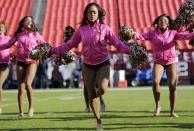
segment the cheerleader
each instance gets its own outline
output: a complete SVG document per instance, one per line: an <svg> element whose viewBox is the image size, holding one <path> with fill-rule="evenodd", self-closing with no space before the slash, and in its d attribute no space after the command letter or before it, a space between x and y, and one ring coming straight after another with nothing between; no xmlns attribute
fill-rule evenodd
<svg viewBox="0 0 194 131"><path fill-rule="evenodd" d="M26 16L20 20L19 25L14 35L17 41L16 48L16 52L17 70L18 90L18 100L19 112L19 116L22 117L24 116L24 108L23 110L24 104L24 92L26 88L28 101L29 103L28 116L31 117L33 116L34 112L33 100L32 83L36 73L37 67L38 62L29 58L29 54L31 50L39 44L41 43L45 43L45 42L42 37L38 32L38 30L31 16ZM8 45L2 46L1 49L9 48L12 44L10 44Z"/></svg>
<svg viewBox="0 0 194 131"><path fill-rule="evenodd" d="M2 109L3 95L3 84L7 78L9 73L9 62L10 54L9 49L3 49L5 50L1 50L0 53L0 113L2 113ZM8 30L6 25L4 21L1 21L0 24L0 46L8 44L10 42L11 38L12 37L8 36L7 35Z"/></svg>
<svg viewBox="0 0 194 131"><path fill-rule="evenodd" d="M52 51L53 54L61 54L68 51L74 47L77 47L80 42L82 42L83 46L82 52L83 56L83 73L84 83L88 93L90 105L96 119L97 123L97 130L102 130L103 128L102 120L101 119L99 105L98 107L97 100L98 96L103 95L107 89L108 87L110 71L109 53L106 47L108 43L109 42L118 49L119 52L130 54L131 48L119 40L114 36L112 31L109 26L105 25L103 21L103 19L105 15L105 11L101 9L101 8L98 4L94 3L89 3L84 10L83 18L81 24L81 25L75 32L71 39L61 46L53 48ZM99 88L97 91L95 90L96 84L97 84Z"/></svg>
<svg viewBox="0 0 194 131"><path fill-rule="evenodd" d="M176 55L175 48L175 41L178 40L189 40L194 38L194 33L184 32L177 32L173 26L175 25L173 21L170 17L165 14L163 14L155 19L153 23L156 27L157 28L153 31L152 31L145 33L140 34L138 33L135 34L134 38L138 40L150 40L153 44L154 49L153 50L154 62L153 71L153 93L155 101L155 109L154 116L159 116L160 114L161 107L160 102L160 82L164 72L165 69L166 71L169 89L170 95L169 93L170 107L170 116L173 117L178 117L178 116L175 112L176 93L176 89L178 80L177 69L177 65L178 59Z"/></svg>

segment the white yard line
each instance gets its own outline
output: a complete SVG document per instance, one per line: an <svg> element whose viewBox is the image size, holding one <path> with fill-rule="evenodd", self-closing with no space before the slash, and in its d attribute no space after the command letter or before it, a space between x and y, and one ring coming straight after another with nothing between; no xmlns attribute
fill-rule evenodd
<svg viewBox="0 0 194 131"><path fill-rule="evenodd" d="M49 101L54 99L58 99L63 101L66 100L80 99L82 96L77 94L76 95L66 96L58 96L43 98L35 98L34 102L35 101L36 102ZM7 104L3 104L3 107L14 106L19 104L17 103L11 103ZM26 100L24 103L28 103Z"/></svg>

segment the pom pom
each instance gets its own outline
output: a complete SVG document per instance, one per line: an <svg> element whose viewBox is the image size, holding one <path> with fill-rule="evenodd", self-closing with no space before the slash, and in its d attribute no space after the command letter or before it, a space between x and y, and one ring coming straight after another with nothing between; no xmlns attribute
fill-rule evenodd
<svg viewBox="0 0 194 131"><path fill-rule="evenodd" d="M67 52L66 52L58 56L54 56L54 60L57 65L65 64L63 65L65 65L70 63L74 61L75 59L75 54L73 52L69 51ZM71 38L73 35L75 31L73 27L69 26L68 25L65 29L64 34L64 41L67 42L70 38L71 40Z"/></svg>
<svg viewBox="0 0 194 131"><path fill-rule="evenodd" d="M119 36L122 41L127 45L131 47L131 51L129 55L129 61L133 67L137 68L141 68L141 65L143 65L148 62L148 57L146 48L134 42L129 42L129 40L130 40L134 37L135 33L131 28L124 26L122 26L119 32Z"/></svg>
<svg viewBox="0 0 194 131"><path fill-rule="evenodd" d="M49 58L51 55L51 49L52 47L47 43L43 43L38 45L36 47L30 51L29 57L34 60L43 60Z"/></svg>
<svg viewBox="0 0 194 131"><path fill-rule="evenodd" d="M175 22L178 27L181 26L185 26L189 24L194 22L194 3L190 1L188 1L186 2L180 6L177 17L176 16Z"/></svg>
<svg viewBox="0 0 194 131"><path fill-rule="evenodd" d="M64 53L59 56L54 57L54 60L57 65L61 65L62 64L66 65L74 61L75 61L75 54L71 51L67 51L69 52Z"/></svg>
<svg viewBox="0 0 194 131"><path fill-rule="evenodd" d="M138 43L131 43L131 54L129 54L129 62L131 63L132 67L138 68L142 68L140 67L148 62L148 54L146 48L137 44Z"/></svg>
<svg viewBox="0 0 194 131"><path fill-rule="evenodd" d="M119 37L122 41L126 42L134 37L135 33L132 29L126 26L122 26L120 30L119 31Z"/></svg>

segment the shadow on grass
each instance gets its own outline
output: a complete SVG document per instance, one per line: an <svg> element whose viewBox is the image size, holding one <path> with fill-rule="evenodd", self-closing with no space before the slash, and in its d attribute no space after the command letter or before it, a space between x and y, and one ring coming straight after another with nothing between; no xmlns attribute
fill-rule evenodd
<svg viewBox="0 0 194 131"><path fill-rule="evenodd" d="M132 130L136 128L137 129L151 129L149 130L160 128L169 130L167 129L171 128L184 129L194 129L194 124L182 123L146 123L142 124L138 123L137 124L127 123L115 123L111 124L104 124L105 127L104 130ZM87 131L93 131L97 129L95 128L90 128L74 127L59 127L61 128L55 127L57 128L29 128L21 129L23 128L7 129L0 129L1 130L6 131L4 130L15 131L24 131L28 130L33 131L43 131L41 130L48 131L52 131L63 130L68 131L72 130ZM107 126L111 126L112 127L107 127ZM116 126L118 127L113 127Z"/></svg>
<svg viewBox="0 0 194 131"><path fill-rule="evenodd" d="M108 110L104 112L117 113L134 113L132 112L137 113L150 113L151 111L146 110L148 111L142 110L136 110L130 111L122 110L124 111L120 110ZM193 110L178 110L175 112L183 113L190 112L194 112L194 108ZM164 112L167 113L171 111L167 110L161 110L161 112Z"/></svg>
<svg viewBox="0 0 194 131"><path fill-rule="evenodd" d="M59 114L63 113L61 114L72 113L79 114L83 114L86 112L82 111L68 111L62 112L64 111L59 112L61 111L55 112L51 112L53 111L48 112L50 111L47 112L43 111L44 112L39 111L41 112L35 112L35 114L43 114L50 113ZM18 114L20 113L16 113L10 112L12 113L3 113L3 115L11 115Z"/></svg>
<svg viewBox="0 0 194 131"><path fill-rule="evenodd" d="M141 123L143 117L144 118L149 120L152 119L159 119L154 117L150 111L137 110L133 110L135 111L109 111L103 112L102 117L102 119L106 120L112 120L114 121L108 123L104 123L104 126L105 130L120 130L147 129L155 129L159 128L168 130L168 128L170 128L175 129L173 128L182 129L194 129L194 124L188 123L181 123L176 121L167 123L165 121L157 123L153 123L153 121L149 122ZM0 121L9 121L7 122L16 121L25 121L44 120L54 122L60 122L71 121L75 123L79 123L79 121L91 121L95 120L95 119L92 113L88 113L77 111L67 111L65 112L51 112L51 114L45 115L50 112L35 112L35 116L31 118L26 116L22 118L18 118L18 113L3 113L4 116L7 115L8 117L0 117ZM22 129L18 128L14 129L0 129L1 130L17 131L22 130L20 131L29 130L35 131L44 130L48 131L57 130L68 130L66 131L74 130L87 131L91 130L95 130L95 128L90 128L78 127L72 126L74 127L67 127L39 128L34 128ZM169 115L165 113L169 113L169 111L162 111L160 116L158 117L161 118L169 118ZM194 111L188 110L180 110L176 112L179 113L189 113L189 114ZM115 122L116 119L124 119L124 122ZM131 119L135 121L140 121L140 124L139 122L135 123L131 122L126 122ZM191 115L187 115L183 114L179 116L190 117L194 117ZM176 118L174 119L178 119L180 118ZM130 113L128 114L125 113ZM143 113L142 115L140 114ZM69 114L68 116L66 115Z"/></svg>
<svg viewBox="0 0 194 131"><path fill-rule="evenodd" d="M131 111L125 110L107 110L104 112L102 113L149 113L152 111L144 110L135 110ZM47 112L43 111L43 112L41 111L39 112L35 112L35 114L45 114L49 113L58 114L67 114L71 113L76 114L88 114L87 112L81 111L59 111L55 112L49 111ZM194 112L194 110L177 110L176 112L182 113L193 112ZM3 113L3 115L14 115L19 113L15 113L11 112L12 113ZM161 112L167 113L170 111L168 110L162 110ZM91 111L90 113L92 113Z"/></svg>
<svg viewBox="0 0 194 131"><path fill-rule="evenodd" d="M132 123L134 124L130 123L115 123L111 124L105 124L103 125L109 126L111 127L107 127L106 130L113 130L124 129L128 129L132 128L132 129L136 128L141 129L148 129L157 128L155 129L160 128L164 129L167 128L165 129L171 128L186 129L194 129L194 124L184 123L142 123L144 124L138 123L136 124ZM118 127L113 127L116 126Z"/></svg>
<svg viewBox="0 0 194 131"><path fill-rule="evenodd" d="M0 121L14 121L12 120L16 121L15 120L20 121L29 120L27 121L36 120L41 120L56 121L76 121L85 120L94 119L93 115L89 115L88 117L88 115L78 116L40 116L28 117L27 115L23 117L15 116L4 118L0 118Z"/></svg>
<svg viewBox="0 0 194 131"><path fill-rule="evenodd" d="M82 119L82 117L84 117L83 119L88 119L93 118L93 112L87 113L83 111L66 111L64 112L36 112L34 113L34 117L31 118L27 117L27 114L25 114L25 117L19 119L51 119L55 118L55 119L59 116L55 116L60 114L60 117L58 118L61 118L67 114L71 115L72 117L67 116L68 118L72 118L72 120L78 120L74 118L77 118ZM116 118L146 118L153 117L153 113L151 111L139 110L130 111L122 110L124 111L114 110L109 110L102 113L102 117L103 119ZM180 116L193 117L192 115L182 114L184 113L189 113L194 112L193 110L179 110L178 109L177 114L181 114ZM12 113L4 113L0 115L8 117L4 119L8 119L10 117L19 118L19 114L18 113L14 113L10 112ZM160 117L169 117L168 113L170 112L166 110L163 111L161 111L161 113ZM0 122L2 119L4 117L0 117ZM130 114L125 114L128 113ZM132 112L132 116L131 114Z"/></svg>
<svg viewBox="0 0 194 131"><path fill-rule="evenodd" d="M72 128L68 127L63 127L61 128L29 128L23 129L19 128L13 129L0 129L0 131L2 130L3 131L9 130L10 131L56 131L60 130L61 131L61 130L68 131L74 130L78 131L76 130L81 131L94 131L97 129L95 128L87 128L73 127Z"/></svg>

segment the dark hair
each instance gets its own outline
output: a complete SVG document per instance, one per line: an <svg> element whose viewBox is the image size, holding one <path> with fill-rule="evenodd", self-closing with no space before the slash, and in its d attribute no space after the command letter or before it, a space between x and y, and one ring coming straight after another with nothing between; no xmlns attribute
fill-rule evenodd
<svg viewBox="0 0 194 131"><path fill-rule="evenodd" d="M4 21L0 21L0 26L2 23L5 27L6 31L5 30L5 35L7 35L8 31L8 29Z"/></svg>
<svg viewBox="0 0 194 131"><path fill-rule="evenodd" d="M90 7L92 6L96 6L98 10L98 18L100 23L103 24L104 23L103 19L104 20L106 13L104 9L99 6L99 4L95 3L90 3L85 7L84 11L84 15L81 23L81 27L82 25L86 25L88 22L87 14Z"/></svg>
<svg viewBox="0 0 194 131"><path fill-rule="evenodd" d="M169 16L165 14L163 14L159 16L154 20L153 25L155 26L156 25L158 29L158 23L160 18L162 17L166 17L169 21L169 29L177 29L175 27L175 23L173 19Z"/></svg>
<svg viewBox="0 0 194 131"><path fill-rule="evenodd" d="M39 31L38 30L33 20L33 17L31 16L26 16L22 18L19 22L18 28L17 29L14 35L15 36L17 36L21 31L22 33L23 26L24 28L24 23L25 19L29 17L32 18L32 28L28 29L33 32Z"/></svg>
<svg viewBox="0 0 194 131"><path fill-rule="evenodd" d="M71 39L72 36L75 31L73 27L69 26L67 26L66 28L65 26L64 37L64 41L66 42L70 39Z"/></svg>

